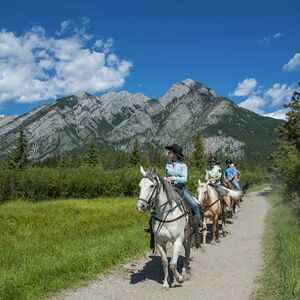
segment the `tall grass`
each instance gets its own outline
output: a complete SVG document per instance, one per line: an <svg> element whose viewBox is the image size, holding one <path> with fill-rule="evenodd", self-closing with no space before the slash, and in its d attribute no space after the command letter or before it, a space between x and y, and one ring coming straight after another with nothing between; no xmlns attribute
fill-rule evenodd
<svg viewBox="0 0 300 300"><path fill-rule="evenodd" d="M268 215L266 221L266 232L264 242L264 246L265 266L261 278L259 278L260 287L252 298L256 299L272 299L276 300L283 299L300 299L300 220L293 209L287 205L283 205L279 195L275 194L270 194L267 199L273 206Z"/></svg>
<svg viewBox="0 0 300 300"><path fill-rule="evenodd" d="M108 199L83 200L65 200L37 203L14 201L3 203L0 208L0 299L37 299L47 296L64 288L72 286L82 280L89 279L113 266L121 263L133 256L145 251L148 245L148 236L144 234L141 228L146 221L147 216L142 216L135 211L135 198L124 198Z"/></svg>

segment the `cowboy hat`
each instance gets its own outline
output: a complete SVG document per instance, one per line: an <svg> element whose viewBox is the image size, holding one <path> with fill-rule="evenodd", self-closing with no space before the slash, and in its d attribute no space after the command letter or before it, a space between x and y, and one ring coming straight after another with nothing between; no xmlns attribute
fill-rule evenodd
<svg viewBox="0 0 300 300"><path fill-rule="evenodd" d="M164 147L166 148L165 149L173 151L175 153L176 153L177 156L181 158L184 158L184 156L182 152L182 148L178 145L177 144L173 144L169 146Z"/></svg>

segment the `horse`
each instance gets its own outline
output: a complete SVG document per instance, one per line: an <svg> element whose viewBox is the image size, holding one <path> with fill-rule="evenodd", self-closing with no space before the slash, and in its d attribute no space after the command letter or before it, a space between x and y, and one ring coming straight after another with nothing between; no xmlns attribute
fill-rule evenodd
<svg viewBox="0 0 300 300"><path fill-rule="evenodd" d="M150 209L152 216L152 228L155 238L156 244L160 253L164 273L163 288L169 288L168 277L168 261L166 249L167 242L171 242L173 246L173 255L170 262L170 268L174 275L177 282L182 284L190 272L189 261L191 248L194 241L193 234L193 228L189 227L188 217L188 213L181 198L176 192L171 184L164 180L156 174L156 170L154 167L151 172L146 173L142 166L140 168L142 178L139 184L140 192L136 207L140 213L145 213L146 210ZM185 252L184 266L181 275L177 269L177 262L180 250L182 245L183 245Z"/></svg>
<svg viewBox="0 0 300 300"><path fill-rule="evenodd" d="M233 213L237 213L237 207L240 207L240 202L244 195L243 191L231 189L224 186L222 186L223 189L228 192L229 196L230 196L232 209Z"/></svg>
<svg viewBox="0 0 300 300"><path fill-rule="evenodd" d="M222 202L217 191L209 184L198 180L198 185L197 189L198 195L198 201L202 204L203 210L203 227L204 229L202 233L203 238L202 245L202 249L204 249L206 242L207 231L206 228L206 219L210 219L213 223L212 224L212 245L216 242L220 242L219 237L219 228L218 223L219 217L222 217L223 225L223 236L227 235L226 234L226 213L225 206ZM228 194L223 197L228 197L228 202L232 202Z"/></svg>

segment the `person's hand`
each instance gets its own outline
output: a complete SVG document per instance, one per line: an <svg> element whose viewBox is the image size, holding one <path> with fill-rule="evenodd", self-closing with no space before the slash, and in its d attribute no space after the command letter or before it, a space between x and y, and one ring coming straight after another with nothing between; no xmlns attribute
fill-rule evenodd
<svg viewBox="0 0 300 300"><path fill-rule="evenodd" d="M171 183L173 179L173 177L172 176L168 176L167 179L168 182Z"/></svg>

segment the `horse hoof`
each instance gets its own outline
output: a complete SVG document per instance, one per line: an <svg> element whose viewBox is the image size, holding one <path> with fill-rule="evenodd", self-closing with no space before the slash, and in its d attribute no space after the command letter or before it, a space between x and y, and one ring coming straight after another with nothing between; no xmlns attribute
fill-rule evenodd
<svg viewBox="0 0 300 300"><path fill-rule="evenodd" d="M220 243L221 242L220 239L216 239L215 241L216 243Z"/></svg>
<svg viewBox="0 0 300 300"><path fill-rule="evenodd" d="M163 283L162 288L162 290L167 290L165 291L169 290L170 287L168 283L164 284L166 283Z"/></svg>
<svg viewBox="0 0 300 300"><path fill-rule="evenodd" d="M212 241L211 240L210 245L215 246L216 244L216 242L214 241Z"/></svg>
<svg viewBox="0 0 300 300"><path fill-rule="evenodd" d="M176 277L176 281L181 284L184 282L184 277L181 275L179 275L177 279Z"/></svg>

